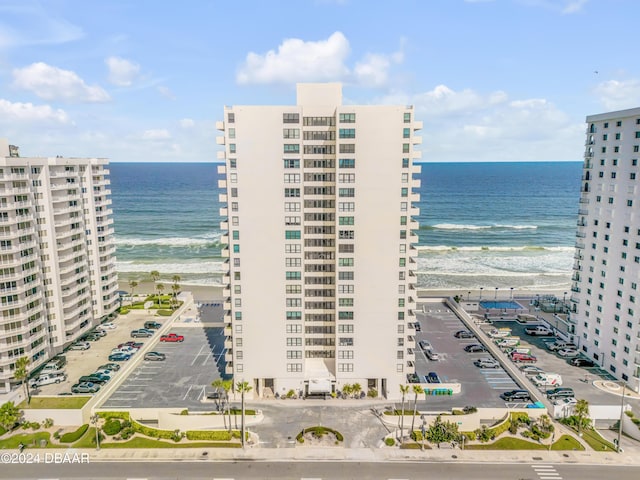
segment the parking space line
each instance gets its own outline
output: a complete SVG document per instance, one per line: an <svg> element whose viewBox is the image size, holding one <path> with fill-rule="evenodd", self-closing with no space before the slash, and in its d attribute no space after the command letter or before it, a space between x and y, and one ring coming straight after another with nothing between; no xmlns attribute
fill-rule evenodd
<svg viewBox="0 0 640 480"><path fill-rule="evenodd" d="M185 401L190 392L193 386L194 385L190 385L182 400Z"/></svg>
<svg viewBox="0 0 640 480"><path fill-rule="evenodd" d="M205 347L205 345L203 345L198 352L194 357L193 361L191 362L191 366L193 366L195 364L198 357L201 353L202 351Z"/></svg>

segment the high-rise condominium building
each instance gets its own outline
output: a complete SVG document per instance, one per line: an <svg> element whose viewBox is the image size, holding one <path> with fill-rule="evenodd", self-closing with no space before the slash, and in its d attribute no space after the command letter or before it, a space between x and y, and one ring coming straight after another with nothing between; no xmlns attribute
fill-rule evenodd
<svg viewBox="0 0 640 480"><path fill-rule="evenodd" d="M20 158L18 148L0 138L0 390L9 391L14 382L15 361L23 356L30 359L30 369L36 368L116 310L118 302L112 215L107 164L105 159L61 158Z"/></svg>
<svg viewBox="0 0 640 480"><path fill-rule="evenodd" d="M342 105L341 84L302 84L297 87L297 105L287 106L226 106L223 121L216 126L225 133L217 141L225 147L218 155L226 161L218 170L227 176L222 182L223 222L226 264L224 304L227 327L227 373L253 387L252 394L263 396L289 393L331 393L346 384L360 383L363 393L372 390L391 398L399 397L399 387L414 370L414 310L416 306L416 222L418 194L413 192L420 182L412 177L421 170L413 161L420 156L413 146L422 140L413 133L421 128L411 106Z"/></svg>
<svg viewBox="0 0 640 480"><path fill-rule="evenodd" d="M636 391L640 390L640 255L640 168L638 164L640 157L640 108L587 116L586 148L581 190L572 291L572 318L574 322L576 338L582 351L616 377L624 381Z"/></svg>

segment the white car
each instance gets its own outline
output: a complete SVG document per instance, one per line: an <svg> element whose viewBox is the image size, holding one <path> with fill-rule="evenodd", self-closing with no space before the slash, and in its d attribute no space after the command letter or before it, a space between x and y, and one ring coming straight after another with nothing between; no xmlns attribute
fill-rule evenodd
<svg viewBox="0 0 640 480"><path fill-rule="evenodd" d="M108 323L103 323L96 327L97 329L106 330L112 330L117 328L117 325L111 322L106 322Z"/></svg>
<svg viewBox="0 0 640 480"><path fill-rule="evenodd" d="M69 347L69 350L88 350L91 346L89 342L85 342L83 341L81 342L77 342L73 344Z"/></svg>
<svg viewBox="0 0 640 480"><path fill-rule="evenodd" d="M111 355L121 353L129 355L133 355L137 350L130 347L123 347L121 348L114 348L110 353Z"/></svg>
<svg viewBox="0 0 640 480"><path fill-rule="evenodd" d="M520 370L526 375L537 375L541 373L546 373L541 368L531 365L521 365Z"/></svg>
<svg viewBox="0 0 640 480"><path fill-rule="evenodd" d="M561 406L572 407L576 405L578 400L574 397L565 397L567 398L562 398L554 401L553 403L556 405Z"/></svg>
<svg viewBox="0 0 640 480"><path fill-rule="evenodd" d="M566 349L561 349L557 351L557 353L560 357L567 358L572 358L576 357L580 355L579 351L574 349L568 348L564 348Z"/></svg>

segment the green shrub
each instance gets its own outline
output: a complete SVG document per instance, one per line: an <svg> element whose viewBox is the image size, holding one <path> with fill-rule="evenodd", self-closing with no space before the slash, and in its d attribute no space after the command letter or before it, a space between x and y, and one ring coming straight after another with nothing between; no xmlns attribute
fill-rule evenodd
<svg viewBox="0 0 640 480"><path fill-rule="evenodd" d="M82 437L86 432L89 427L89 424L84 424L75 431L74 432L70 432L63 434L60 438L60 443L72 443L76 441Z"/></svg>
<svg viewBox="0 0 640 480"><path fill-rule="evenodd" d="M189 415L189 413L188 409L185 409L181 411L180 414L181 415Z"/></svg>
<svg viewBox="0 0 640 480"><path fill-rule="evenodd" d="M121 421L115 418L110 418L112 419L107 420L102 429L106 435L115 435L119 433L121 431L122 427Z"/></svg>
<svg viewBox="0 0 640 480"><path fill-rule="evenodd" d="M173 312L172 310L161 309L156 311L157 315L162 316L170 316L174 313Z"/></svg>
<svg viewBox="0 0 640 480"><path fill-rule="evenodd" d="M0 425L0 436L4 435L6 432L7 431L4 427Z"/></svg>
<svg viewBox="0 0 640 480"><path fill-rule="evenodd" d="M43 420L42 425L43 428L51 428L54 424L54 420L50 418L45 418L47 419Z"/></svg>
<svg viewBox="0 0 640 480"><path fill-rule="evenodd" d="M378 393L377 389L373 388L370 388L367 393L367 396L370 398L376 398L378 397Z"/></svg>
<svg viewBox="0 0 640 480"><path fill-rule="evenodd" d="M386 438L385 440L385 444L388 446L394 446L395 444L395 440L392 438Z"/></svg>
<svg viewBox="0 0 640 480"><path fill-rule="evenodd" d="M184 439L184 434L178 429L175 429L171 438L176 443L182 440L183 437Z"/></svg>
<svg viewBox="0 0 640 480"><path fill-rule="evenodd" d="M53 435L54 439L58 440L60 437L60 433L59 431L55 431Z"/></svg>
<svg viewBox="0 0 640 480"><path fill-rule="evenodd" d="M102 418L107 419L107 420L113 418L124 419L122 420L130 421L130 415L128 411L122 411L116 412L112 411L108 411L106 412L98 412L97 415Z"/></svg>
<svg viewBox="0 0 640 480"><path fill-rule="evenodd" d="M119 314L124 315L128 314L130 312L130 308L128 307L121 307L118 311Z"/></svg>
<svg viewBox="0 0 640 480"><path fill-rule="evenodd" d="M475 432L463 432L463 434L466 438L467 440L472 441L476 440L477 437Z"/></svg>
<svg viewBox="0 0 640 480"><path fill-rule="evenodd" d="M212 431L186 431L186 438L189 440L222 441L228 441L232 439L232 433L225 430L216 430Z"/></svg>
<svg viewBox="0 0 640 480"><path fill-rule="evenodd" d="M131 426L127 426L129 427L123 427L123 428L120 432L120 438L124 440L128 439L134 435L135 431Z"/></svg>

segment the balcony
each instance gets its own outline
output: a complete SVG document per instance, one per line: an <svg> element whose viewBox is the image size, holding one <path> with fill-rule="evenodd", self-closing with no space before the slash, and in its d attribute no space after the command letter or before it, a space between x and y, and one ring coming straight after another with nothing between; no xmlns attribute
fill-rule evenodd
<svg viewBox="0 0 640 480"><path fill-rule="evenodd" d="M573 257L575 259L579 260L583 260L584 258L584 256L578 252L576 252Z"/></svg>
<svg viewBox="0 0 640 480"><path fill-rule="evenodd" d="M412 139L412 144L415 145L422 144L422 137L420 136L414 136Z"/></svg>
<svg viewBox="0 0 640 480"><path fill-rule="evenodd" d="M220 224L220 229L225 232L228 232L229 230L229 225L228 221L221 221Z"/></svg>
<svg viewBox="0 0 640 480"><path fill-rule="evenodd" d="M223 136L219 136L217 137L216 138L216 144L219 145L225 145L225 137Z"/></svg>
<svg viewBox="0 0 640 480"><path fill-rule="evenodd" d="M582 204L589 204L589 199L584 197L582 197L579 199L579 203Z"/></svg>
<svg viewBox="0 0 640 480"><path fill-rule="evenodd" d="M220 203L226 203L228 202L228 198L226 194L219 194L219 196L218 198Z"/></svg>
<svg viewBox="0 0 640 480"><path fill-rule="evenodd" d="M217 173L222 175L226 175L226 165L218 165L217 168Z"/></svg>
<svg viewBox="0 0 640 480"><path fill-rule="evenodd" d="M231 349L232 349L232 339L230 338L226 338L224 342L224 348L228 350Z"/></svg>
<svg viewBox="0 0 640 480"><path fill-rule="evenodd" d="M226 152L223 150L221 150L216 152L216 156L218 160L225 160L226 158Z"/></svg>
<svg viewBox="0 0 640 480"><path fill-rule="evenodd" d="M580 249L585 249L585 244L581 243L576 243L575 246L575 248Z"/></svg>
<svg viewBox="0 0 640 480"><path fill-rule="evenodd" d="M586 209L579 209L578 212L579 215L589 215L589 211Z"/></svg>
<svg viewBox="0 0 640 480"><path fill-rule="evenodd" d="M414 131L421 130L423 127L423 121L414 121L413 124L413 129Z"/></svg>
<svg viewBox="0 0 640 480"><path fill-rule="evenodd" d="M225 366L225 373L228 375L233 375L234 371L233 370L233 364L234 363L230 362Z"/></svg>
<svg viewBox="0 0 640 480"><path fill-rule="evenodd" d="M421 165L419 164L412 164L410 173L413 174L420 174L421 172Z"/></svg>
<svg viewBox="0 0 640 480"><path fill-rule="evenodd" d="M587 233L583 232L577 231L579 232L576 232L575 236L579 238L586 238L586 234Z"/></svg>
<svg viewBox="0 0 640 480"><path fill-rule="evenodd" d="M222 189L226 189L227 188L227 184L226 180L222 179L221 179L219 180L218 181L218 188Z"/></svg>
<svg viewBox="0 0 640 480"><path fill-rule="evenodd" d="M220 131L224 131L225 129L225 125L223 121L217 121L216 120L215 125L216 130Z"/></svg>

